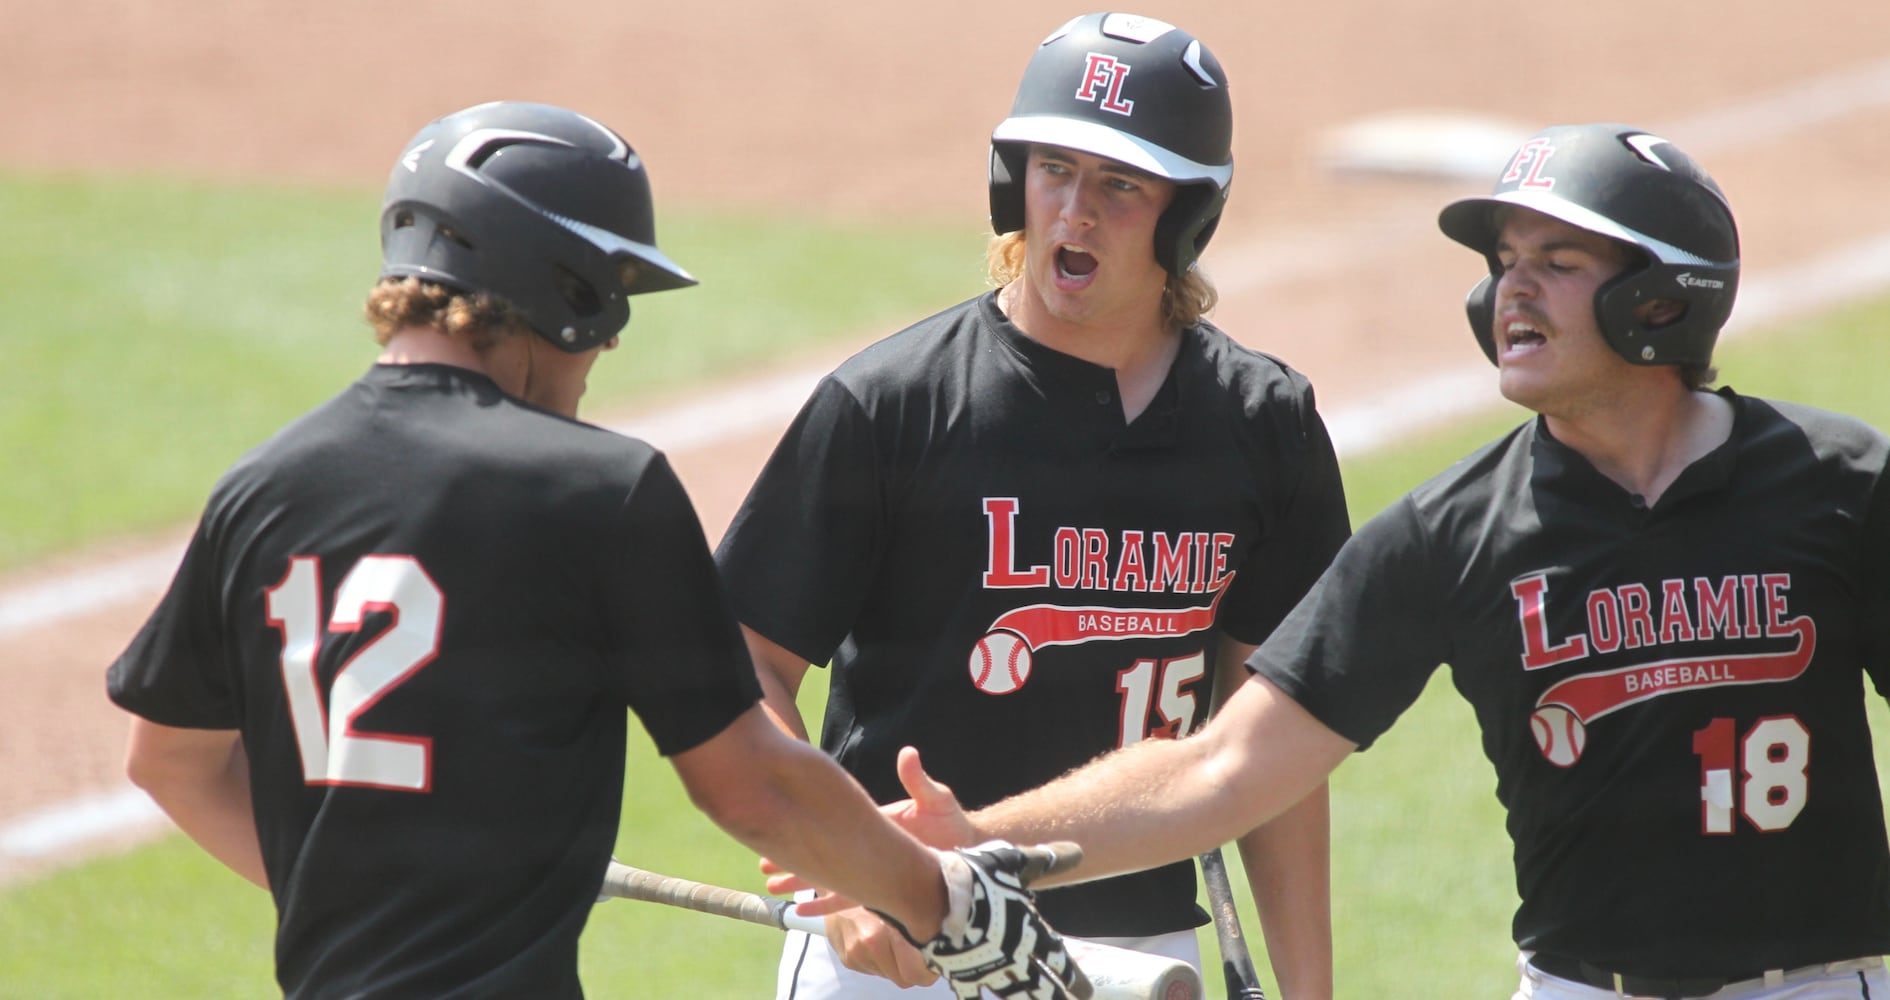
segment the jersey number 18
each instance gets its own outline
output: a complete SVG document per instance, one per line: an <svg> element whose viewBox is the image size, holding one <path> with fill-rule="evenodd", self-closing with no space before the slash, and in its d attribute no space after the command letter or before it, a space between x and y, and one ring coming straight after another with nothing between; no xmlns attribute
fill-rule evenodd
<svg viewBox="0 0 1890 1000"><path fill-rule="evenodd" d="M1804 808L1808 793L1809 733L1801 721L1791 715L1761 719L1748 730L1743 740L1736 740L1736 722L1730 718L1717 718L1693 734L1693 751L1701 762L1702 832L1709 835L1733 834L1734 764L1739 763L1744 776L1740 797L1746 819L1759 831L1774 832L1787 828Z"/></svg>

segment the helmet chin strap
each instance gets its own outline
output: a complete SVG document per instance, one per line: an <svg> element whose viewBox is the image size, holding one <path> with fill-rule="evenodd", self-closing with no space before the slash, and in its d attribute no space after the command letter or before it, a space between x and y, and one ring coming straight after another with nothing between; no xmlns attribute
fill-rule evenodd
<svg viewBox="0 0 1890 1000"><path fill-rule="evenodd" d="M536 344L539 339L536 334L530 331L522 333L527 347L526 362L526 369L521 394L527 401L533 401L533 389L535 374L535 353L537 349Z"/></svg>

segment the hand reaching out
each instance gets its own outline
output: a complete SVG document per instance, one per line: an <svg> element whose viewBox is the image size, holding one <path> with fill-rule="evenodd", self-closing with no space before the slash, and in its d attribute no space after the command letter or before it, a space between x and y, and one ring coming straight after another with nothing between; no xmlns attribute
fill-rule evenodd
<svg viewBox="0 0 1890 1000"><path fill-rule="evenodd" d="M826 934L831 949L845 967L854 971L882 977L902 988L929 985L937 980L939 974L928 965L926 959L908 939L869 910L853 905L825 917Z"/></svg>
<svg viewBox="0 0 1890 1000"><path fill-rule="evenodd" d="M924 771L919 751L908 745L899 751L896 765L898 776L910 798L881 806L881 812L928 846L946 849L974 844L980 839L950 787L934 779ZM765 858L760 862L770 892L785 895L816 887ZM823 892L814 899L798 904L798 912L806 916L825 916L856 906L853 900Z"/></svg>
<svg viewBox="0 0 1890 1000"><path fill-rule="evenodd" d="M1090 982L1070 956L1059 933L1042 918L1026 883L1039 859L1057 857L1040 851L1038 859L1005 841L991 841L978 846L939 852L950 903L939 934L918 946L927 963L947 977L957 998L975 1000L987 990L999 997L1032 1000L1087 1000L1093 991ZM904 935L897 922L884 918Z"/></svg>
<svg viewBox="0 0 1890 1000"><path fill-rule="evenodd" d="M910 833L930 846L945 849L971 845L981 839L950 787L934 779L924 770L919 751L908 745L900 750L896 762L897 773L909 799L882 807L882 811Z"/></svg>

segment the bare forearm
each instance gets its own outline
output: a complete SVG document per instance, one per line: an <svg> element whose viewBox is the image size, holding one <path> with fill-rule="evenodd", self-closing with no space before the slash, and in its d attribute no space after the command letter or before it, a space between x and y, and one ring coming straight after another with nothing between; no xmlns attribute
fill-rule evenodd
<svg viewBox="0 0 1890 1000"><path fill-rule="evenodd" d="M1084 861L1066 881L1086 880L1181 860L1237 837L1279 814L1324 782L1326 776L1354 747L1322 725L1269 683L1244 684L1200 734L1181 740L1148 741L1114 753L1046 785L971 814L977 834L1027 843L1067 838L1083 845Z"/></svg>
<svg viewBox="0 0 1890 1000"><path fill-rule="evenodd" d="M798 690L810 665L801 658L744 625L742 629L743 637L756 668L757 678L763 690L762 706L775 723L788 733L804 741L809 740L809 733L797 703Z"/></svg>
<svg viewBox="0 0 1890 1000"><path fill-rule="evenodd" d="M127 757L128 774L170 817L177 826L208 853L246 879L267 890L268 886L248 785L248 764L236 734L172 729L138 720L134 725Z"/></svg>
<svg viewBox="0 0 1890 1000"><path fill-rule="evenodd" d="M946 904L936 855L886 818L862 788L823 752L783 733L758 711L752 711L704 747L677 756L674 761L694 800L718 825L749 848L816 884L895 917L921 941L935 934Z"/></svg>
<svg viewBox="0 0 1890 1000"><path fill-rule="evenodd" d="M1082 881L1145 868L1193 856L1245 829L1239 805L1213 793L1215 765L1204 740L1195 739L1150 741L1116 752L1041 787L969 814L980 839L995 837L1021 844L1071 839L1082 846L1085 858L1074 875L1057 881Z"/></svg>
<svg viewBox="0 0 1890 1000"><path fill-rule="evenodd" d="M245 774L240 782L235 780L214 790L194 789L181 794L161 795L154 793L154 797L179 827L207 852L238 874L260 887L268 890L269 885L256 828L252 803L247 791Z"/></svg>
<svg viewBox="0 0 1890 1000"><path fill-rule="evenodd" d="M778 679L764 671L759 674L763 690L763 707L773 721L785 732L801 741L810 741L810 735L796 702L795 695L786 689Z"/></svg>
<svg viewBox="0 0 1890 1000"><path fill-rule="evenodd" d="M1329 1000L1334 995L1330 898L1330 837L1328 786L1323 784L1289 810L1240 838L1239 846L1257 908L1274 973L1286 1000Z"/></svg>

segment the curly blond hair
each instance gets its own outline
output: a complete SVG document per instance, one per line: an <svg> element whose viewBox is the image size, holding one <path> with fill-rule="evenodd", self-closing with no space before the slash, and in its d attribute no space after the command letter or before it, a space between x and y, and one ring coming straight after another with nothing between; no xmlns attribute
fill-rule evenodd
<svg viewBox="0 0 1890 1000"><path fill-rule="evenodd" d="M1170 274L1163 292L1162 309L1164 322L1174 329L1186 329L1200 322L1218 301L1218 292L1208 278L1197 268L1192 268L1181 276ZM1025 260L1025 239L1021 230L992 237L986 246L987 280L995 287L1001 288L1016 280L1023 273Z"/></svg>
<svg viewBox="0 0 1890 1000"><path fill-rule="evenodd" d="M474 349L482 353L489 350L503 339L528 330L529 326L521 313L504 300L486 293L464 293L446 286L412 277L382 279L371 289L364 306L364 313L379 345L384 346L396 331L409 326L432 327L452 336L466 338Z"/></svg>

